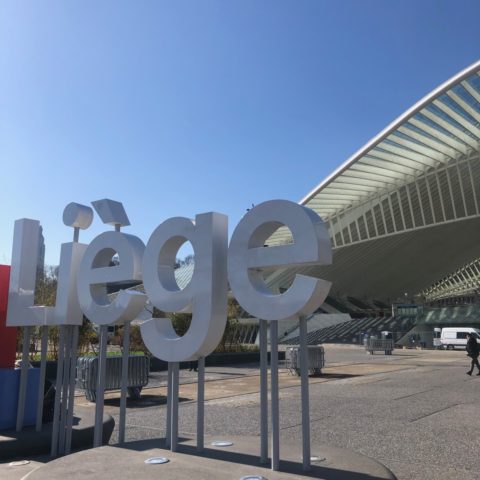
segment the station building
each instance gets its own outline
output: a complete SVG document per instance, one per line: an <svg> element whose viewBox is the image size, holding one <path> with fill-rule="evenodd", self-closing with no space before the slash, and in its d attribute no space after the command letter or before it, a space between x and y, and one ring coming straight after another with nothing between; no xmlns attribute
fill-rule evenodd
<svg viewBox="0 0 480 480"><path fill-rule="evenodd" d="M305 273L332 281L331 294L318 313L344 313L350 316L350 327L337 325L321 329L309 328L311 344L329 341L355 342L364 333L378 333L381 329L398 331L397 337L412 337L412 332L429 332L435 326L456 324L480 326L480 62L477 62L441 85L413 106L359 150L303 198L300 203L316 211L326 223L332 240L333 262L330 266L313 267L277 272L268 278L268 284L281 290L288 287L295 273ZM289 230L276 231L268 243L274 245L291 242ZM295 341L295 328L284 331L285 337Z"/></svg>

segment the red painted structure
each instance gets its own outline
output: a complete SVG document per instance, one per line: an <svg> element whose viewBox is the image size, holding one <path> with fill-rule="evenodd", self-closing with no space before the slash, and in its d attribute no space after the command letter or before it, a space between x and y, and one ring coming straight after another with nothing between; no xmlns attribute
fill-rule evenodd
<svg viewBox="0 0 480 480"><path fill-rule="evenodd" d="M4 265L0 265L0 368L14 368L16 351L17 327L6 327L6 319L8 299L10 272L10 266Z"/></svg>

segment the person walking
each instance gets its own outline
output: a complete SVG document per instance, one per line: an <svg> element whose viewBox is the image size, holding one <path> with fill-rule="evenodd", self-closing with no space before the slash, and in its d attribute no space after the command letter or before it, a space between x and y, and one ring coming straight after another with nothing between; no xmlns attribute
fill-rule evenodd
<svg viewBox="0 0 480 480"><path fill-rule="evenodd" d="M467 354L471 359L471 369L465 373L471 376L475 365L477 366L478 370L477 375L480 375L480 365L478 359L480 351L475 335L472 333L467 333L467 341L466 348Z"/></svg>

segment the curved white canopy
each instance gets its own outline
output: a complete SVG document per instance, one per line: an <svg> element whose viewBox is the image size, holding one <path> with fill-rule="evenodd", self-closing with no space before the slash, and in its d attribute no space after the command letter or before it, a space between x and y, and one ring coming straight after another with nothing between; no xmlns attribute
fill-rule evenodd
<svg viewBox="0 0 480 480"><path fill-rule="evenodd" d="M408 110L363 147L303 198L300 203L313 208L325 219L353 204L361 202L372 195L377 196L379 192L404 184L450 162L478 151L480 138L480 62L477 62L440 86Z"/></svg>
<svg viewBox="0 0 480 480"><path fill-rule="evenodd" d="M332 281L334 292L393 301L405 292L418 293L480 255L479 241L480 167L480 62L477 62L436 89L412 107L362 148L303 198L300 202L316 211L327 223L335 252L333 266L315 269L316 273ZM281 229L270 238L270 245L291 242L288 230ZM268 280L271 284L288 284L293 272L279 272ZM409 256L416 259L417 268L405 269L405 265L412 265ZM352 284L351 278L361 274L357 282ZM384 271L391 271L391 275L385 279ZM374 278L384 279L378 285ZM471 238L459 238L468 233ZM405 249L406 242L411 246Z"/></svg>

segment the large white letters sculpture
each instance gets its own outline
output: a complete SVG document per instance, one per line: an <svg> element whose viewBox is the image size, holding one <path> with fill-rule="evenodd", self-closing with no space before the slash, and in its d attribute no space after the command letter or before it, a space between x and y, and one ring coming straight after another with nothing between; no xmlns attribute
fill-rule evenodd
<svg viewBox="0 0 480 480"><path fill-rule="evenodd" d="M143 261L144 288L153 305L164 311L193 313L191 325L184 337L177 336L169 319L152 319L142 324L141 329L142 337L147 348L157 357L170 362L176 362L196 359L206 356L214 350L222 338L226 322L227 296L227 217L218 213L197 214L195 223L185 218L171 218L160 225L153 233L147 245ZM185 241L191 241L195 255L195 265L193 277L183 290L179 289L174 277L174 266L178 250Z"/></svg>
<svg viewBox="0 0 480 480"><path fill-rule="evenodd" d="M155 356L166 361L185 361L208 355L215 348L222 336L226 320L227 274L227 217L218 213L198 214L195 222L179 217L166 220L152 234L146 247L138 237L120 232L103 232L88 245L77 243L62 244L56 307L36 307L33 302L39 221L25 219L16 221L15 228L7 324L11 326L29 326L66 323L76 325L82 324L82 312L94 323L100 325L120 324L135 319L144 307L147 297L160 310L174 312L194 312L191 326L185 337L177 337L168 319L152 319L142 324L142 333L145 343ZM310 313L323 303L331 284L323 280L298 274L289 289L278 295L270 291L263 278L262 269L315 264L329 264L331 260L330 240L324 223L312 210L292 202L281 200L275 200L260 204L249 211L234 230L228 251L228 277L233 295L247 312L263 320L280 320ZM193 277L186 289L179 289L174 276L175 255L185 241L191 242L195 255L195 265ZM122 290L113 302L108 299L106 285L130 281L144 281L146 294ZM287 226L292 233L293 244L264 247L265 241L281 226ZM116 253L119 258L119 265L111 266L109 262ZM91 223L91 219L81 225L83 229Z"/></svg>
<svg viewBox="0 0 480 480"><path fill-rule="evenodd" d="M64 213L64 223L75 228L74 242L62 245L56 307L34 307L35 273L40 223L33 220L18 220L15 225L7 324L12 326L65 325L81 325L83 312L93 323L102 326L101 342L104 346L99 361L104 364L106 352L106 325L127 323L139 316L148 298L154 306L165 312L192 312L192 323L183 338L177 335L169 319L150 318L140 326L144 342L153 355L169 363L169 390L177 393L170 394L166 438L170 435L172 451L176 448L178 432L178 366L181 361L203 359L198 374L204 376L204 358L214 350L224 333L227 309L227 276L233 295L244 309L261 320L260 336L261 356L261 411L262 462L266 459L267 436L266 383L266 321L271 323L272 469L279 470L279 456L277 321L300 317L302 389L302 421L304 470L310 465L306 336L306 316L316 310L324 301L330 288L330 282L298 274L285 292L272 292L264 280L264 271L298 266L331 264L332 254L328 231L320 217L310 209L289 201L276 200L263 203L251 209L238 224L228 247L227 217L218 213L197 214L195 221L180 217L168 219L157 227L146 245L137 237L120 232L120 226L130 225L121 203L106 199L92 203L102 221L115 226L115 230L98 235L88 246L78 243L78 228L88 228L93 215L90 208L75 204L68 205ZM177 251L186 240L192 244L195 256L194 274L188 285L182 291L176 284L174 269ZM143 281L146 294L121 290L112 302L108 296L108 285ZM287 227L292 235L292 243L266 247L265 242L280 227ZM199 379L199 395L197 421L197 449L203 449L203 388ZM97 399L95 445L100 446L103 403ZM126 373L128 369L128 346L124 354L122 385L126 385ZM99 375L97 391L101 396L104 373ZM118 256L119 265L111 263L114 256ZM122 399L127 390L122 386Z"/></svg>
<svg viewBox="0 0 480 480"><path fill-rule="evenodd" d="M88 247L81 262L78 274L78 296L81 308L86 316L94 323L98 325L107 325L120 324L133 319L143 310L147 297L139 292L120 290L116 299L110 302L107 292L107 285L111 284L141 280L141 264L143 252L145 248L143 243L138 237L115 231L102 233L93 240ZM110 266L113 255L118 255L119 265Z"/></svg>
<svg viewBox="0 0 480 480"><path fill-rule="evenodd" d="M242 219L233 233L229 248L228 269L230 285L235 297L245 310L255 317L266 320L280 320L312 313L324 302L330 288L330 282L298 274L289 289L284 293L276 295L271 292L264 280L262 269L270 268L290 267L313 264L330 265L332 257L330 242L327 229L318 215L310 209L289 201L276 200L263 203L250 210ZM265 248L265 242L281 226L288 226L293 238L293 244L282 245Z"/></svg>
<svg viewBox="0 0 480 480"><path fill-rule="evenodd" d="M77 291L77 279L76 275L78 267L88 246L77 242L62 243L60 259L55 307L34 306L35 285L37 270L37 256L40 231L39 221L27 219L22 219L15 222L8 304L7 321L8 326L76 325L81 325L83 316L78 300ZM64 210L64 223L75 228L87 229L93 220L93 213L90 208L72 202Z"/></svg>

